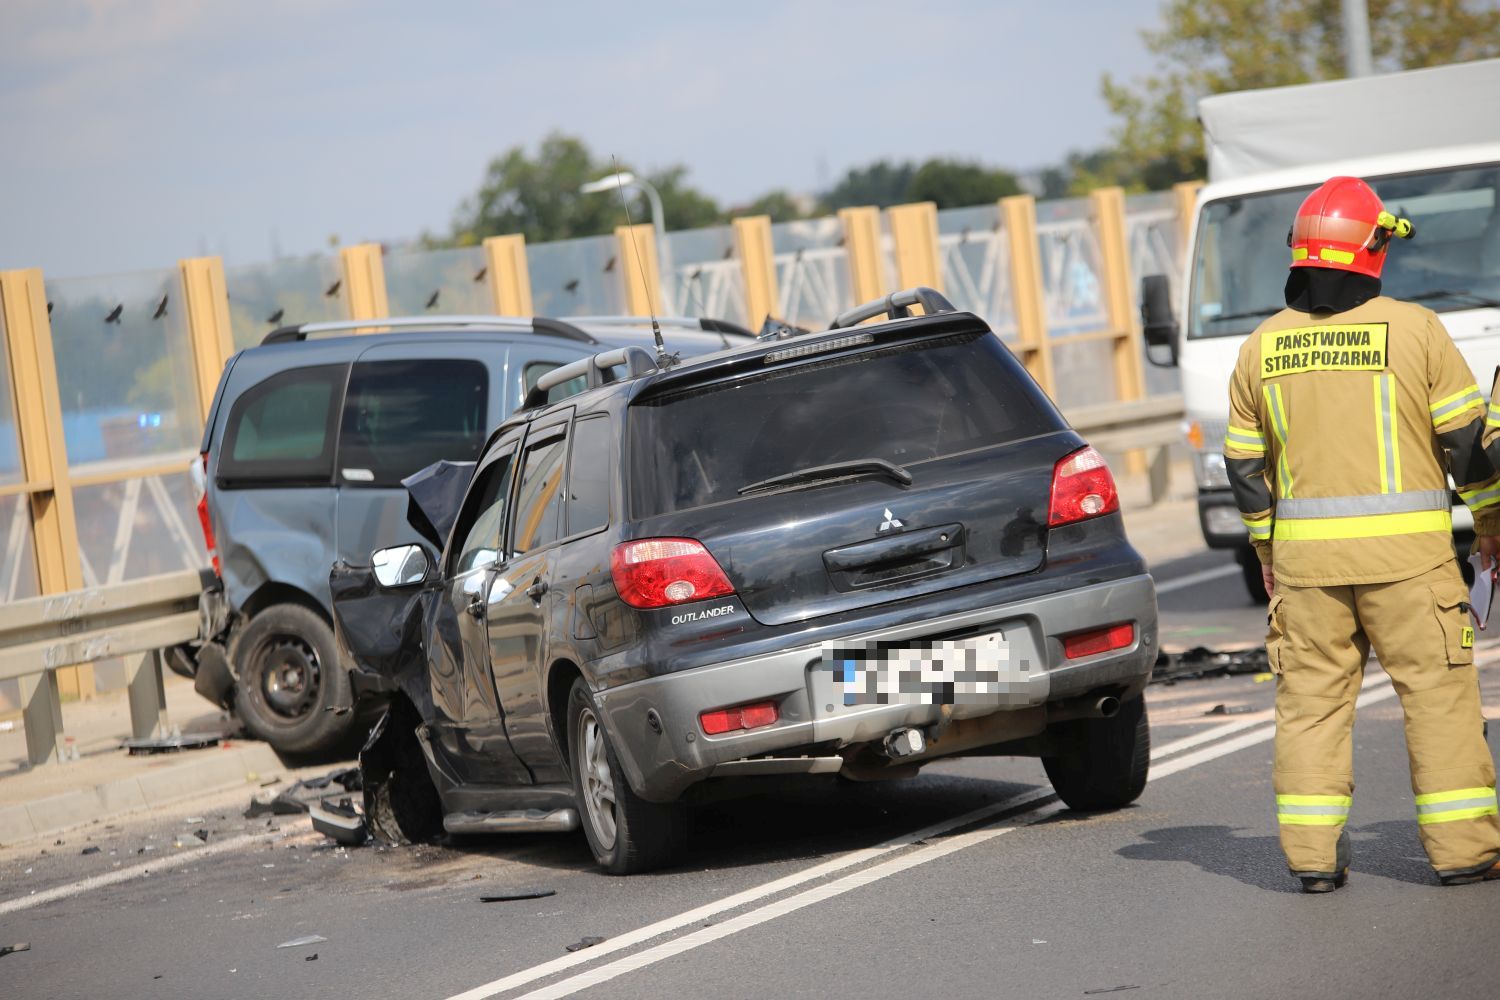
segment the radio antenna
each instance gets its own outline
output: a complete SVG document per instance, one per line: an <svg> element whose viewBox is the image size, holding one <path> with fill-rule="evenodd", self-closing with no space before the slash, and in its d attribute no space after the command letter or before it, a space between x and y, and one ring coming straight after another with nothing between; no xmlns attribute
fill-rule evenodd
<svg viewBox="0 0 1500 1000"><path fill-rule="evenodd" d="M626 216L638 272L641 276L645 289L649 315L657 353L657 366L662 369L669 367L675 359L667 354L661 330L655 314L652 292L644 270L642 256L637 242L628 202L625 195L618 162L612 153L611 158L620 199Z"/></svg>

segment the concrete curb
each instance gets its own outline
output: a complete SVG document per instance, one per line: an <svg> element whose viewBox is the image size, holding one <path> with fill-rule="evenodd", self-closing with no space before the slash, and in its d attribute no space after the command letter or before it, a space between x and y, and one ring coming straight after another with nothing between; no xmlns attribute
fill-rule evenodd
<svg viewBox="0 0 1500 1000"><path fill-rule="evenodd" d="M155 768L141 775L14 805L0 806L0 845L9 846L30 839L51 835L76 826L154 809L195 795L234 788L256 779L250 777L277 774L287 770L268 745L256 743L202 751L174 766ZM71 766L63 763L46 766Z"/></svg>

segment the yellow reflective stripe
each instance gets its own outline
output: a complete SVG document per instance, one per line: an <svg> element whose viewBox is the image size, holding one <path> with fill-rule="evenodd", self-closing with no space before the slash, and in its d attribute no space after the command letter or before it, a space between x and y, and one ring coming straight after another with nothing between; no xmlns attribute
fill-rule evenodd
<svg viewBox="0 0 1500 1000"><path fill-rule="evenodd" d="M1278 813L1277 819L1279 823L1287 825L1309 825L1313 826L1322 825L1340 825L1346 822L1348 818L1347 814L1337 815L1313 815Z"/></svg>
<svg viewBox="0 0 1500 1000"><path fill-rule="evenodd" d="M1382 494L1401 493L1401 476L1398 429L1399 420L1395 411L1395 398L1396 392L1394 374L1383 373L1374 377L1373 382L1375 398L1376 434L1380 479Z"/></svg>
<svg viewBox="0 0 1500 1000"><path fill-rule="evenodd" d="M1252 518L1242 514L1242 520L1252 538L1257 539L1270 539L1272 534L1272 519L1270 515L1258 518Z"/></svg>
<svg viewBox="0 0 1500 1000"><path fill-rule="evenodd" d="M1352 264L1355 255L1351 252L1324 247L1320 249L1319 255L1322 260L1335 262L1345 264Z"/></svg>
<svg viewBox="0 0 1500 1000"><path fill-rule="evenodd" d="M1467 492L1463 491L1459 492L1460 497L1471 510L1477 511L1500 503L1500 481L1481 488Z"/></svg>
<svg viewBox="0 0 1500 1000"><path fill-rule="evenodd" d="M1287 457L1287 424L1284 411L1284 405L1279 383L1263 387L1271 419L1272 429L1279 445L1278 454L1277 486L1282 498L1289 498L1293 496L1293 484Z"/></svg>
<svg viewBox="0 0 1500 1000"><path fill-rule="evenodd" d="M1293 249L1292 254L1292 260L1297 261L1308 259L1308 249L1305 247L1298 247Z"/></svg>
<svg viewBox="0 0 1500 1000"><path fill-rule="evenodd" d="M1467 788L1415 795L1415 805L1420 806L1478 798L1488 797L1494 798L1497 790L1493 787L1473 787Z"/></svg>
<svg viewBox="0 0 1500 1000"><path fill-rule="evenodd" d="M1255 453L1263 453L1265 449L1265 440L1263 435L1257 431L1237 427L1230 425L1226 434L1226 444L1234 446L1237 450Z"/></svg>
<svg viewBox="0 0 1500 1000"><path fill-rule="evenodd" d="M1425 825L1466 820L1489 815L1500 815L1500 810L1494 803L1490 805L1425 814L1417 816L1419 825Z"/></svg>
<svg viewBox="0 0 1500 1000"><path fill-rule="evenodd" d="M1500 427L1500 408L1493 403L1489 404L1487 412L1486 425L1490 427Z"/></svg>
<svg viewBox="0 0 1500 1000"><path fill-rule="evenodd" d="M1430 405L1431 419L1435 426L1444 423L1471 406L1483 406L1485 401L1476 384L1435 402Z"/></svg>
<svg viewBox="0 0 1500 1000"><path fill-rule="evenodd" d="M1390 536L1428 532L1451 532L1451 513L1447 511L1414 511L1394 514L1310 519L1278 519L1275 524L1274 537L1276 541L1329 540Z"/></svg>
<svg viewBox="0 0 1500 1000"><path fill-rule="evenodd" d="M1278 805L1319 805L1352 806L1352 796L1322 795L1276 795L1276 801Z"/></svg>

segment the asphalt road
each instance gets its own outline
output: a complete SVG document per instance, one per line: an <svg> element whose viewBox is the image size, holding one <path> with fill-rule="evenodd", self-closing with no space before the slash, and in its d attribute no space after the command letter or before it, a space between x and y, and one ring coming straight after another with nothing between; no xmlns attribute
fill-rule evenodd
<svg viewBox="0 0 1500 1000"><path fill-rule="evenodd" d="M529 997L574 995L609 997L1076 997L1116 991L1135 997L1492 997L1500 960L1490 936L1500 917L1500 884L1439 889L1422 858L1412 814L1398 704L1379 669L1372 666L1356 731L1358 787L1351 826L1356 855L1350 887L1327 897L1301 896L1276 847L1269 773L1272 685L1245 674L1152 686L1148 694L1155 746L1152 782L1137 805L1112 814L1073 814L1056 803L1036 760L981 759L934 765L912 782L865 786L822 784L701 808L692 847L670 871L620 880L595 873L581 835L471 839L412 849L333 848L296 816L243 820L245 794L195 802L170 815L84 829L54 843L0 851L0 945L29 941L32 950L0 957L0 997ZM1225 555L1203 553L1158 568L1165 636L1178 645L1255 643L1264 622ZM1481 650L1487 714L1500 715L1500 643ZM484 903L479 897L535 888L555 891L545 899ZM207 846L175 846L186 832L208 830ZM574 954L564 949L589 936L604 941ZM278 945L310 934L326 939L294 948Z"/></svg>

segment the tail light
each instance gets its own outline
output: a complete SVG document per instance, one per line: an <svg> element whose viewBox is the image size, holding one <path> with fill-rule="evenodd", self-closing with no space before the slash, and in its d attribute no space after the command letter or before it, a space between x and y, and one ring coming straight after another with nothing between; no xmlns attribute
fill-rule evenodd
<svg viewBox="0 0 1500 1000"><path fill-rule="evenodd" d="M641 609L657 608L731 594L735 590L714 558L700 542L687 538L655 538L626 542L615 547L611 559L611 573L620 598L628 605Z"/></svg>
<svg viewBox="0 0 1500 1000"><path fill-rule="evenodd" d="M775 724L779 718L778 708L774 700L723 709L707 711L700 714L700 723L706 735L718 735L733 731L755 729Z"/></svg>
<svg viewBox="0 0 1500 1000"><path fill-rule="evenodd" d="M207 482L208 452L200 454L199 460L190 464L189 475L198 496L197 512L206 547L215 575L222 576L220 559L217 552L215 536L208 508Z"/></svg>
<svg viewBox="0 0 1500 1000"><path fill-rule="evenodd" d="M1128 647L1135 641L1135 632L1133 623L1122 623L1103 628L1063 637L1064 652L1067 659L1074 659Z"/></svg>
<svg viewBox="0 0 1500 1000"><path fill-rule="evenodd" d="M1119 511L1119 499L1116 485L1104 459L1093 447L1085 447L1061 460L1055 465L1049 512L1049 527L1056 527Z"/></svg>

